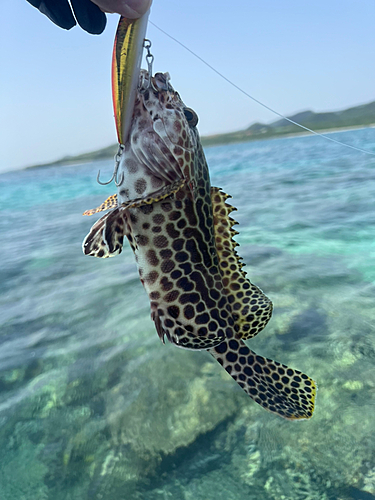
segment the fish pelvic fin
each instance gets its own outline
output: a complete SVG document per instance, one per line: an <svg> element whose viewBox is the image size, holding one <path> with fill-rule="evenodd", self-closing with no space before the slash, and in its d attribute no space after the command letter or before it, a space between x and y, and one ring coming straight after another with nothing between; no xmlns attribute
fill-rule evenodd
<svg viewBox="0 0 375 500"><path fill-rule="evenodd" d="M84 254L101 258L108 258L120 254L122 251L124 236L128 234L129 230L127 222L126 211L121 207L119 207L106 214L95 223L86 237L83 242L82 247Z"/></svg>
<svg viewBox="0 0 375 500"><path fill-rule="evenodd" d="M229 215L236 209L225 202L230 196L216 187L211 187L211 198L213 207L214 223L215 243L225 291L232 309L232 316L235 322L236 336L245 340L256 336L266 325L271 318L273 307L271 300L255 285L250 282L242 268L244 264L236 249L238 243L232 238L239 233L232 228L238 223Z"/></svg>
<svg viewBox="0 0 375 500"><path fill-rule="evenodd" d="M289 420L309 419L313 415L316 392L317 388L315 382L305 374L280 363L263 357L250 350L242 340L233 339L228 339L208 352L212 355L253 400L269 411Z"/></svg>
<svg viewBox="0 0 375 500"><path fill-rule="evenodd" d="M118 204L117 198L117 194L113 194L104 201L101 205L94 209L86 210L82 215L86 216L90 216L96 213L97 213L111 209L117 208Z"/></svg>
<svg viewBox="0 0 375 500"><path fill-rule="evenodd" d="M152 204L162 200L174 194L188 182L184 179L179 179L178 181L174 182L167 186L157 191L151 195L145 198L134 199L122 204L123 208L135 208L149 204ZM108 210L118 208L118 198L117 194L113 194L104 201L101 205L94 209L90 209L85 211L82 215L86 216L90 216L96 213Z"/></svg>
<svg viewBox="0 0 375 500"><path fill-rule="evenodd" d="M150 205L156 203L172 196L177 193L180 189L184 187L186 183L186 179L180 179L174 182L173 182L154 192L143 198L133 199L123 203L121 206L125 209L138 208L146 205Z"/></svg>

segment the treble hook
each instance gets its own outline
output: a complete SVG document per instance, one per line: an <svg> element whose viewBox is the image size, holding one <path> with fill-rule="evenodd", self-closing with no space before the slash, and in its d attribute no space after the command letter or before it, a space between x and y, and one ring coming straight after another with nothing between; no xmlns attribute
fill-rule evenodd
<svg viewBox="0 0 375 500"><path fill-rule="evenodd" d="M101 185L107 185L111 183L114 179L117 172L114 171L114 172L112 176L109 181L105 182L101 182L99 179L100 175L100 171L99 169L97 176L97 183Z"/></svg>
<svg viewBox="0 0 375 500"><path fill-rule="evenodd" d="M117 152L114 158L115 160L115 164L114 171L110 180L106 182L102 182L99 180L100 174L100 169L97 176L97 180L98 184L102 185L106 185L110 184L113 180L115 180L115 184L117 187L121 185L124 179L124 175L122 171L120 178L120 181L118 181L117 176L119 166L122 154L125 148L125 146L119 143L119 147Z"/></svg>

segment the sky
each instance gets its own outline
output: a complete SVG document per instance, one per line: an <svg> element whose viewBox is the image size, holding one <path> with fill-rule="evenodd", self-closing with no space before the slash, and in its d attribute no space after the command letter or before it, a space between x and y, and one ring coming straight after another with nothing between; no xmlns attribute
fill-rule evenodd
<svg viewBox="0 0 375 500"><path fill-rule="evenodd" d="M183 43L241 88L280 113L289 116L297 112L309 109L319 112L343 109L375 100L375 32L374 28L375 4L374 0L317 0L310 2L295 0L154 0L149 19ZM111 98L110 74L112 47L119 15L108 15L108 26L101 36L90 35L77 27L69 31L59 28L24 0L0 0L0 124L0 172L55 160L67 155L74 155L105 147L116 142L116 137ZM193 56L150 24L146 36L151 39L155 71L169 71L173 85L187 105L195 110L199 117L199 130L202 135L239 130L257 121L268 123L279 118L236 90Z"/></svg>

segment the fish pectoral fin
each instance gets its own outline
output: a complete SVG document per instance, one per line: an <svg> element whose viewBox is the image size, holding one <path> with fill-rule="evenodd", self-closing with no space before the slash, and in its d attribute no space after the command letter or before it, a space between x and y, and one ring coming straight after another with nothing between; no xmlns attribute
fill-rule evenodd
<svg viewBox="0 0 375 500"><path fill-rule="evenodd" d="M106 258L114 256L121 253L123 245L124 236L128 234L129 230L126 215L126 211L121 207L119 207L106 214L95 223L86 237L83 242L82 247L84 254L101 258Z"/></svg>
<svg viewBox="0 0 375 500"><path fill-rule="evenodd" d="M282 417L290 420L305 419L311 418L313 414L315 398L317 388L315 382L302 372L295 370L275 361L259 356L248 348L241 340L230 339L210 350L210 354L215 358L252 399L266 409Z"/></svg>
<svg viewBox="0 0 375 500"><path fill-rule="evenodd" d="M122 209L127 209L138 208L143 206L152 204L163 200L173 195L186 184L187 181L184 179L179 179L179 180L167 185L162 188L151 193L147 196L143 198L139 198L127 201L121 204Z"/></svg>
<svg viewBox="0 0 375 500"><path fill-rule="evenodd" d="M155 115L153 123L153 130L144 131L136 141L132 139L132 148L136 156L149 171L149 173L167 182L173 182L185 176L180 164L184 154L188 153L191 166L194 162L194 152L191 148L187 149L183 146L172 141L167 130L163 120Z"/></svg>
<svg viewBox="0 0 375 500"><path fill-rule="evenodd" d="M216 187L211 187L211 197L213 208L215 242L219 263L223 278L226 295L230 297L237 334L237 338L248 339L257 335L266 325L271 317L273 306L271 300L255 285L251 283L242 269L244 265L236 250L238 243L232 238L238 233L232 227L238 223L229 215L236 209L225 201L231 197Z"/></svg>
<svg viewBox="0 0 375 500"><path fill-rule="evenodd" d="M86 210L82 215L86 216L90 216L96 213L98 213L107 210L117 208L118 204L117 198L117 194L114 194L109 197L98 207L94 209Z"/></svg>

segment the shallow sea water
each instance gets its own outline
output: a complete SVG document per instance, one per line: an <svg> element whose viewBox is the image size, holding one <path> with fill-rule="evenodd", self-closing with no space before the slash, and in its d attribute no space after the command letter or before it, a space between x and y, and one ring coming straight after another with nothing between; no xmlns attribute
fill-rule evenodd
<svg viewBox="0 0 375 500"><path fill-rule="evenodd" d="M270 500L366 500L375 498L375 158L314 137L298 137L214 147L206 150L212 182L234 196L230 201L237 209L239 253L244 259L249 277L274 301L274 314L266 329L247 344L256 352L304 371L316 380L319 386L315 414L310 421L290 422L268 413L251 400L207 353L186 351L160 343L150 317L148 300L139 280L130 247L114 259L93 259L82 255L81 243L95 219L80 216L84 210L97 206L114 191L112 186L100 187L95 180L98 169L111 176L112 161L65 167L50 167L0 175L0 230L2 245L0 276L0 500L167 500ZM334 133L333 138L375 152L375 128Z"/></svg>

